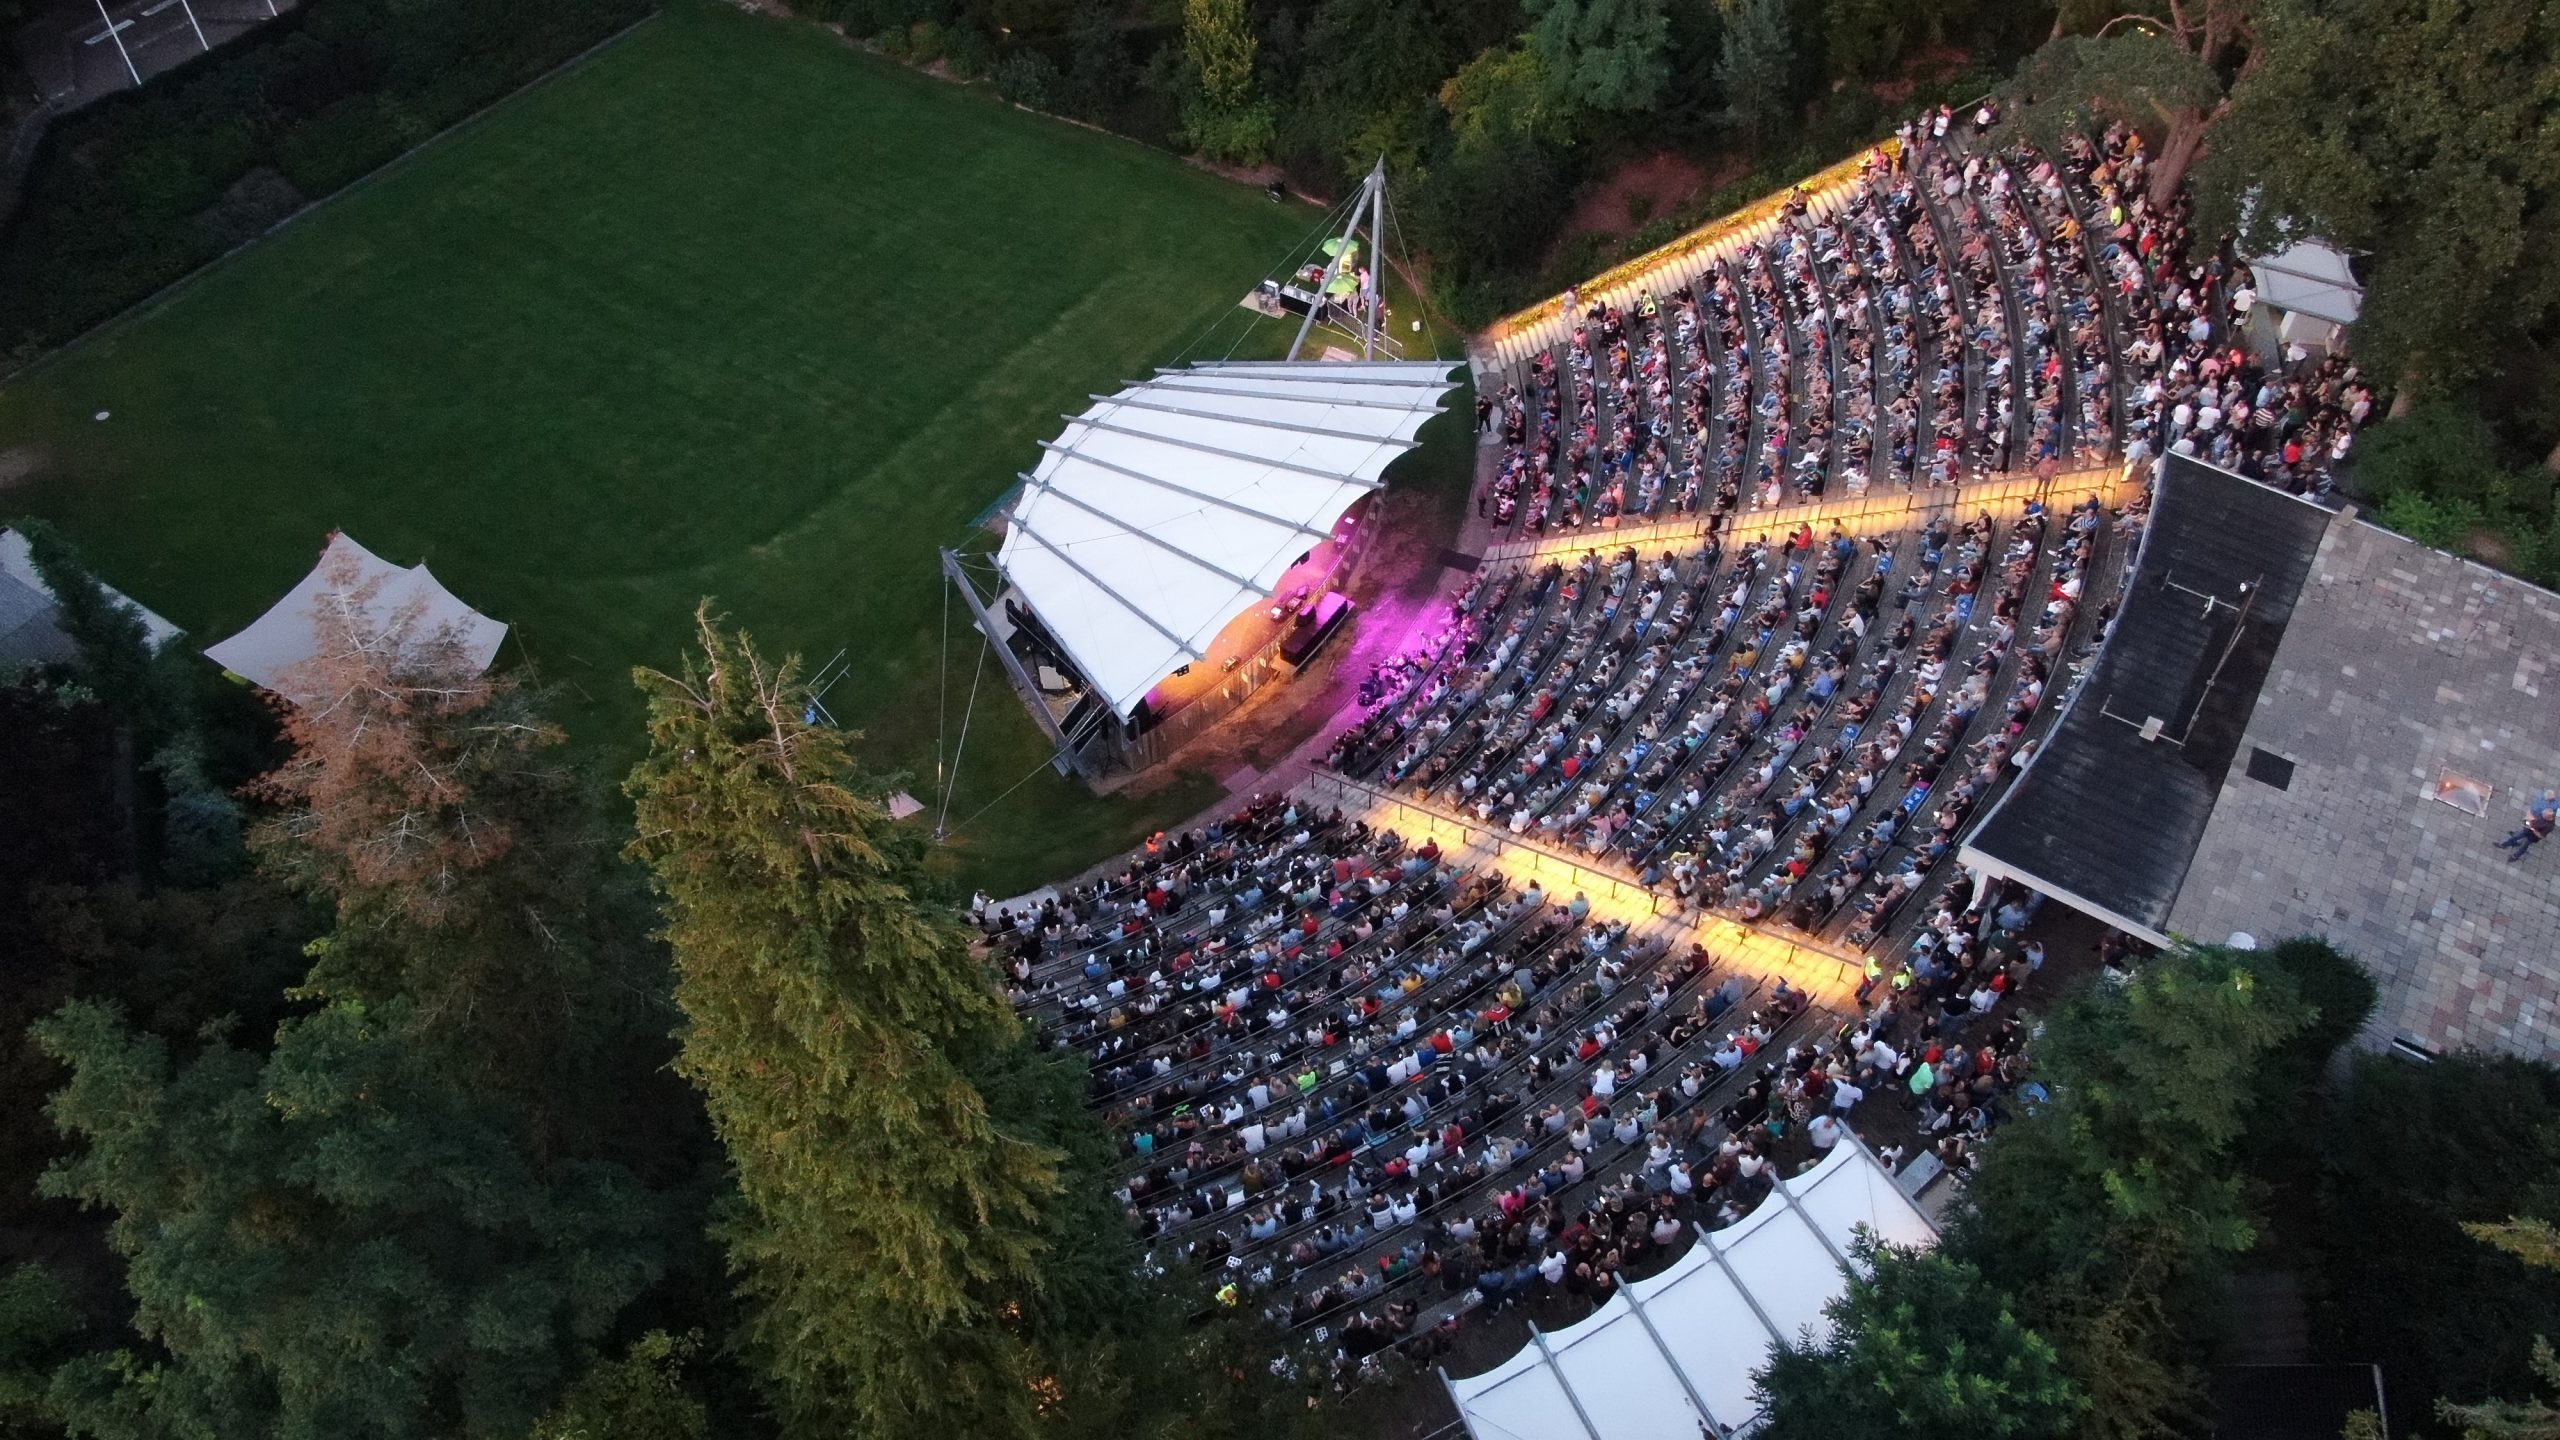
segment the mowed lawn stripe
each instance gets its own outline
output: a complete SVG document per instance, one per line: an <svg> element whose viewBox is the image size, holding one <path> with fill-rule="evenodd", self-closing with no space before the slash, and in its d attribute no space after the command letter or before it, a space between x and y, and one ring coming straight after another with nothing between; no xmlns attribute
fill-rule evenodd
<svg viewBox="0 0 2560 1440"><path fill-rule="evenodd" d="M470 601L515 625L525 653L568 690L571 731L615 768L637 749L639 710L626 670L673 660L695 600L707 592L775 649L853 653L837 712L880 735L880 762L930 769L938 624L936 546L955 541L1087 396L1168 359L1308 231L1316 218L1132 144L1046 120L852 51L825 31L680 0L663 16L573 73L234 259L167 304L0 391L0 448L28 446L39 472L0 503L58 519L111 579L208 639L246 622L300 575L333 525L398 561L423 559ZM972 869L999 884L1080 860L1201 799L1195 784L1146 805L1092 803L1044 778L981 824L1005 839ZM990 676L955 819L1010 783L1038 756L1037 733Z"/></svg>

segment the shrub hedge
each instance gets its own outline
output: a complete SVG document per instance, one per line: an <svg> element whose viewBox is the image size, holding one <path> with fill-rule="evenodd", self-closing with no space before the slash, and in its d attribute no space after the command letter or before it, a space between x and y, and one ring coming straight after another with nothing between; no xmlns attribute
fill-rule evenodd
<svg viewBox="0 0 2560 1440"><path fill-rule="evenodd" d="M307 0L297 11L180 70L76 112L53 126L29 171L23 203L0 242L0 349L23 358L64 342L188 273L239 241L245 226L271 224L303 202L325 197L652 11L652 0Z"/></svg>

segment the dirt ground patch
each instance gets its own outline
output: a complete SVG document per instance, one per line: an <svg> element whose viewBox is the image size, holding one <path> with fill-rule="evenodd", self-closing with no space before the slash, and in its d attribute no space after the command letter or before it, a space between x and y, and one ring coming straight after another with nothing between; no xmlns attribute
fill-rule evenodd
<svg viewBox="0 0 2560 1440"><path fill-rule="evenodd" d="M1622 165L1582 198L1559 231L1555 243L1559 248L1581 235L1592 234L1614 237L1630 234L1655 217L1671 213L1698 196L1745 173L1748 164L1738 157L1719 157L1711 171L1687 157L1669 152L1661 152Z"/></svg>
<svg viewBox="0 0 2560 1440"><path fill-rule="evenodd" d="M46 467L47 455L44 447L32 443L0 449L0 492L4 492L40 473Z"/></svg>

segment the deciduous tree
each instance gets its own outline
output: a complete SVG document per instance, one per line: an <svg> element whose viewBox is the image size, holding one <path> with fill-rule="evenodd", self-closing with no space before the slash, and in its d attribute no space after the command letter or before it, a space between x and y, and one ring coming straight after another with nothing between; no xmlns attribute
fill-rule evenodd
<svg viewBox="0 0 2560 1440"><path fill-rule="evenodd" d="M1548 142L1564 138L1566 112L1560 104L1538 49L1527 44L1486 49L1441 87L1439 97L1442 108L1447 111L1452 134L1460 147L1480 147L1516 136Z"/></svg>
<svg viewBox="0 0 2560 1440"><path fill-rule="evenodd" d="M1258 44L1245 15L1243 0L1183 0L1183 47L1193 93L1185 109L1184 127L1190 142L1215 160L1256 165L1270 152L1274 119L1271 105L1254 94L1254 62Z"/></svg>
<svg viewBox="0 0 2560 1440"><path fill-rule="evenodd" d="M2086 984L2049 1017L2036 1056L2051 1099L1999 1131L1952 1219L1949 1247L2019 1301L2021 1320L2059 1346L2071 1375L2091 1402L2085 1433L2132 1437L2172 1428L2198 1401L2179 1327L2168 1322L2171 1307L2257 1236L2246 1183L2234 1159L2271 1057L2312 1019L2287 971L2219 947L2188 947L2155 956L2129 985Z"/></svg>
<svg viewBox="0 0 2560 1440"><path fill-rule="evenodd" d="M528 1440L709 1440L710 1422L704 1406L685 1389L683 1367L700 1345L697 1336L673 1337L662 1331L651 1331L635 1341L621 1358L594 1362L553 1410L534 1427Z"/></svg>
<svg viewBox="0 0 2560 1440"><path fill-rule="evenodd" d="M1792 117L1795 56L1787 21L1786 0L1738 0L1727 6L1716 79L1727 100L1725 121L1755 149L1771 147Z"/></svg>
<svg viewBox="0 0 2560 1440"><path fill-rule="evenodd" d="M2066 1374L2053 1345L2019 1322L2010 1298L1986 1282L1978 1269L1943 1253L1894 1248L1862 1236L1852 1248L1853 1267L1846 1290L1824 1308L1832 1330L1822 1341L1780 1343L1754 1381L1769 1415L1768 1440L1895 1440L1921 1434L2030 1440L2064 1437L2088 1403Z"/></svg>
<svg viewBox="0 0 2560 1440"><path fill-rule="evenodd" d="M2445 395L2510 364L2541 362L2560 304L2560 125L2553 121L2553 95L2560 92L2560 9L2538 0L2481 0L2456 6L2419 0L2267 0L2254 68L2238 78L2198 180L2201 219L2214 228L2235 228L2252 253L2269 253L2288 237L2310 234L2360 255L2368 293L2353 336L2357 356L2386 377Z"/></svg>
<svg viewBox="0 0 2560 1440"><path fill-rule="evenodd" d="M2061 36L2023 61L2003 97L2009 102L2004 128L2057 152L2062 131L2084 127L2091 118L2119 121L2145 131L2158 145L2149 173L2148 197L2155 206L2170 204L2203 149L2208 132L2228 109L2225 77L2217 67L2227 48L2237 42L2240 32L2211 15L2237 15L2237 0L2217 0L2195 20L2173 27L2147 23L2102 36Z"/></svg>
<svg viewBox="0 0 2560 1440"><path fill-rule="evenodd" d="M1668 75L1669 25L1665 0L1525 0L1531 23L1528 39L1555 91L1570 108L1617 113L1641 113L1659 104Z"/></svg>

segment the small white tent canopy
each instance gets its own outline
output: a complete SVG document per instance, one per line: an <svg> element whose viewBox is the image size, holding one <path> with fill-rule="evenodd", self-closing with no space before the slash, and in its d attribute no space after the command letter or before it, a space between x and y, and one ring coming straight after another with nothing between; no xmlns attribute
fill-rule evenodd
<svg viewBox="0 0 2560 1440"><path fill-rule="evenodd" d="M2244 258L2254 276L2258 303L2280 312L2279 338L2325 347L2333 343L2339 329L2355 322L2361 310L2362 291L2343 252L2316 240L2300 240L2265 258Z"/></svg>
<svg viewBox="0 0 2560 1440"><path fill-rule="evenodd" d="M1206 654L1211 641L1235 617L1268 596L1299 557L1329 537L1344 511L1381 484L1380 475L1440 408L1456 362L1206 362L1133 383L1076 416L1046 451L1011 509L998 563L1006 578L1116 713L1126 715L1159 681Z"/></svg>
<svg viewBox="0 0 2560 1440"><path fill-rule="evenodd" d="M293 668L316 655L319 644L315 603L365 592L362 617L378 634L405 617L419 637L449 629L477 674L490 666L509 627L472 609L443 586L422 564L404 569L383 560L343 533L333 533L312 572L248 628L206 649L205 654L225 669L296 701L290 677Z"/></svg>
<svg viewBox="0 0 2560 1440"><path fill-rule="evenodd" d="M1894 1245L1925 1248L1936 1242L1930 1223L1865 1146L1846 1138L1804 1175L1780 1183L1749 1217L1724 1231L1702 1232L1699 1242L1660 1276L1622 1284L1610 1301L1585 1320L1551 1333L1532 1332L1531 1344L1490 1373L1445 1381L1473 1440L1648 1440L1745 1428L1759 1416L1751 1377L1777 1342L1822 1332L1822 1307L1845 1290L1850 1241L1861 1228Z"/></svg>

